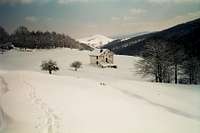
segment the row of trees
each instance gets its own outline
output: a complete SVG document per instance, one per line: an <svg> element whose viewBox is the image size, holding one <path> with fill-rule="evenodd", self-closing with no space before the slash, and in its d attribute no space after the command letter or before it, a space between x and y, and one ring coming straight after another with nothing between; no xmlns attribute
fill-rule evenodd
<svg viewBox="0 0 200 133"><path fill-rule="evenodd" d="M48 71L50 75L51 74L52 74L53 71L59 71L59 68L56 62L57 61L49 60L47 61L42 61L41 68L43 71ZM82 63L79 61L75 61L69 66L73 68L74 68L75 72L76 71L81 67Z"/></svg>
<svg viewBox="0 0 200 133"><path fill-rule="evenodd" d="M65 47L69 48L84 49L90 50L92 49L88 46L84 44L82 44L76 41L70 37L66 35L57 33L55 32L51 32L45 31L47 32L35 31L29 31L28 28L27 28L23 26L19 26L10 36L1 26L0 29L0 45L4 43L8 42L12 43L15 47L24 48L32 48L30 49L36 48L40 49L47 48Z"/></svg>
<svg viewBox="0 0 200 133"><path fill-rule="evenodd" d="M5 31L5 29L0 26L0 44L5 43L7 42L9 38L9 34Z"/></svg>
<svg viewBox="0 0 200 133"><path fill-rule="evenodd" d="M161 40L153 40L148 42L145 46L145 50L143 54L143 59L138 62L137 66L140 74L143 74L144 76L149 75L153 75L155 79L155 82L160 82L169 83L173 82L175 83L196 84L200 83L200 61L195 57L191 55L186 54L182 47L178 47L181 45L177 45L174 43Z"/></svg>

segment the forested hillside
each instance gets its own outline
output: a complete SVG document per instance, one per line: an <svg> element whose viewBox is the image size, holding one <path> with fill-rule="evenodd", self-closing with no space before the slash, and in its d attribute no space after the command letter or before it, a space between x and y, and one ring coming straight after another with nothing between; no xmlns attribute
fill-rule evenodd
<svg viewBox="0 0 200 133"><path fill-rule="evenodd" d="M148 34L132 38L128 40L123 41L119 40L113 42L103 47L111 50L117 54L128 55L134 55L143 57L143 59L138 65L139 73L146 75L153 75L156 82L164 82L171 83L169 82L181 83L185 83L196 84L200 83L200 36L199 38L200 32L200 19L196 19L196 20L182 24L176 26L162 31Z"/></svg>
<svg viewBox="0 0 200 133"><path fill-rule="evenodd" d="M77 41L66 35L54 32L50 32L46 31L47 32L35 31L29 31L26 27L22 26L20 27L19 27L10 35L5 31L3 27L0 27L0 48L4 49L8 49L12 46L9 45L13 45L15 47L23 48L27 48L34 49L34 48L38 49L55 48L60 47L73 48L83 50L92 50L92 48L85 44L77 42Z"/></svg>
<svg viewBox="0 0 200 133"><path fill-rule="evenodd" d="M200 59L200 52L198 52L200 49L200 36L199 38L200 32L200 19L196 19L196 20L178 25L168 29L158 32L151 33L135 37L132 38L124 41L122 40L116 40L104 46L103 48L107 48L110 49L117 54L126 55L142 55L143 52L145 48L145 46L148 42L156 40L162 40L175 43L175 45L178 45L184 49L186 53L196 56Z"/></svg>

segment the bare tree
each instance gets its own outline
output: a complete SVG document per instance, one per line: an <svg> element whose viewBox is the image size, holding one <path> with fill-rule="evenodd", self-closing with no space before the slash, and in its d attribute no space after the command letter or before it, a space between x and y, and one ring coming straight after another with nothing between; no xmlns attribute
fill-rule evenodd
<svg viewBox="0 0 200 133"><path fill-rule="evenodd" d="M171 74L170 63L168 59L169 51L166 44L167 44L167 42L160 40L155 40L147 43L145 47L145 51L143 55L143 59L140 61L139 61L137 65L138 69L138 73L143 74L143 76L149 75L153 75L155 77L155 81L158 82L171 82Z"/></svg>
<svg viewBox="0 0 200 133"><path fill-rule="evenodd" d="M52 74L52 71L58 71L59 69L59 67L58 67L56 62L51 60L47 61L43 61L41 65L42 70L47 71L50 73L48 74Z"/></svg>
<svg viewBox="0 0 200 133"><path fill-rule="evenodd" d="M169 42L168 45L168 47L170 51L168 57L168 59L170 63L172 70L173 68L174 80L175 84L179 83L178 82L178 78L179 72L181 69L182 64L185 59L185 55L184 51L180 45L177 45L177 44L173 42Z"/></svg>
<svg viewBox="0 0 200 133"><path fill-rule="evenodd" d="M71 66L72 67L75 69L76 72L81 66L83 64L79 61L76 61L72 63Z"/></svg>
<svg viewBox="0 0 200 133"><path fill-rule="evenodd" d="M182 66L183 72L185 76L188 80L188 83L191 84L198 84L200 81L200 62L197 58L193 57L187 57L190 59L185 60Z"/></svg>

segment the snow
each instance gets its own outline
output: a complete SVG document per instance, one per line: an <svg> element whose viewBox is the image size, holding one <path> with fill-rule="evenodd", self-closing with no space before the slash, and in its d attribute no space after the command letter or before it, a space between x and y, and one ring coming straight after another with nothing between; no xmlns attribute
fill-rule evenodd
<svg viewBox="0 0 200 133"><path fill-rule="evenodd" d="M78 39L79 42L86 44L94 48L98 48L106 44L108 44L108 43L113 41L115 39L112 39L102 35L97 35L99 34L89 37Z"/></svg>
<svg viewBox="0 0 200 133"><path fill-rule="evenodd" d="M82 51L66 49L55 49L53 50L36 50L32 52L22 52L14 50L7 52L0 56L0 88L1 92L0 103L0 125L5 125L0 128L0 132L7 133L68 133L133 133L131 132L141 133L200 133L200 86L194 85L179 85L154 83L148 82L148 79L143 79L136 74L134 65L139 59L138 57L122 56L114 56L115 62L118 66L118 70L110 68L104 69L89 65L89 51ZM56 60L61 70L50 75L46 72L41 72L40 67L41 60L50 59ZM75 73L69 66L74 60L78 60L82 61L83 67Z"/></svg>
<svg viewBox="0 0 200 133"><path fill-rule="evenodd" d="M109 50L107 49L93 49L95 50L91 51L92 52L88 55L93 56L99 56L106 52L107 51Z"/></svg>
<svg viewBox="0 0 200 133"><path fill-rule="evenodd" d="M125 39L121 39L121 42L131 39L129 38L123 38Z"/></svg>

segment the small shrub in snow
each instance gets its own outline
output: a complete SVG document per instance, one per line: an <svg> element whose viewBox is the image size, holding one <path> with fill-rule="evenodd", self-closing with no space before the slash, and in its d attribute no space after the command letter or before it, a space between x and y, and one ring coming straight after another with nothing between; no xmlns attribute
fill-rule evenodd
<svg viewBox="0 0 200 133"><path fill-rule="evenodd" d="M48 61L42 61L42 62L41 66L42 70L50 72L48 73L51 74L52 74L52 71L58 71L59 70L59 66L58 68L56 61L50 60Z"/></svg>
<svg viewBox="0 0 200 133"><path fill-rule="evenodd" d="M83 64L79 61L76 61L72 63L71 66L72 67L73 67L76 72L81 66Z"/></svg>
<svg viewBox="0 0 200 133"><path fill-rule="evenodd" d="M105 86L107 84L103 82L100 83L101 86Z"/></svg>

